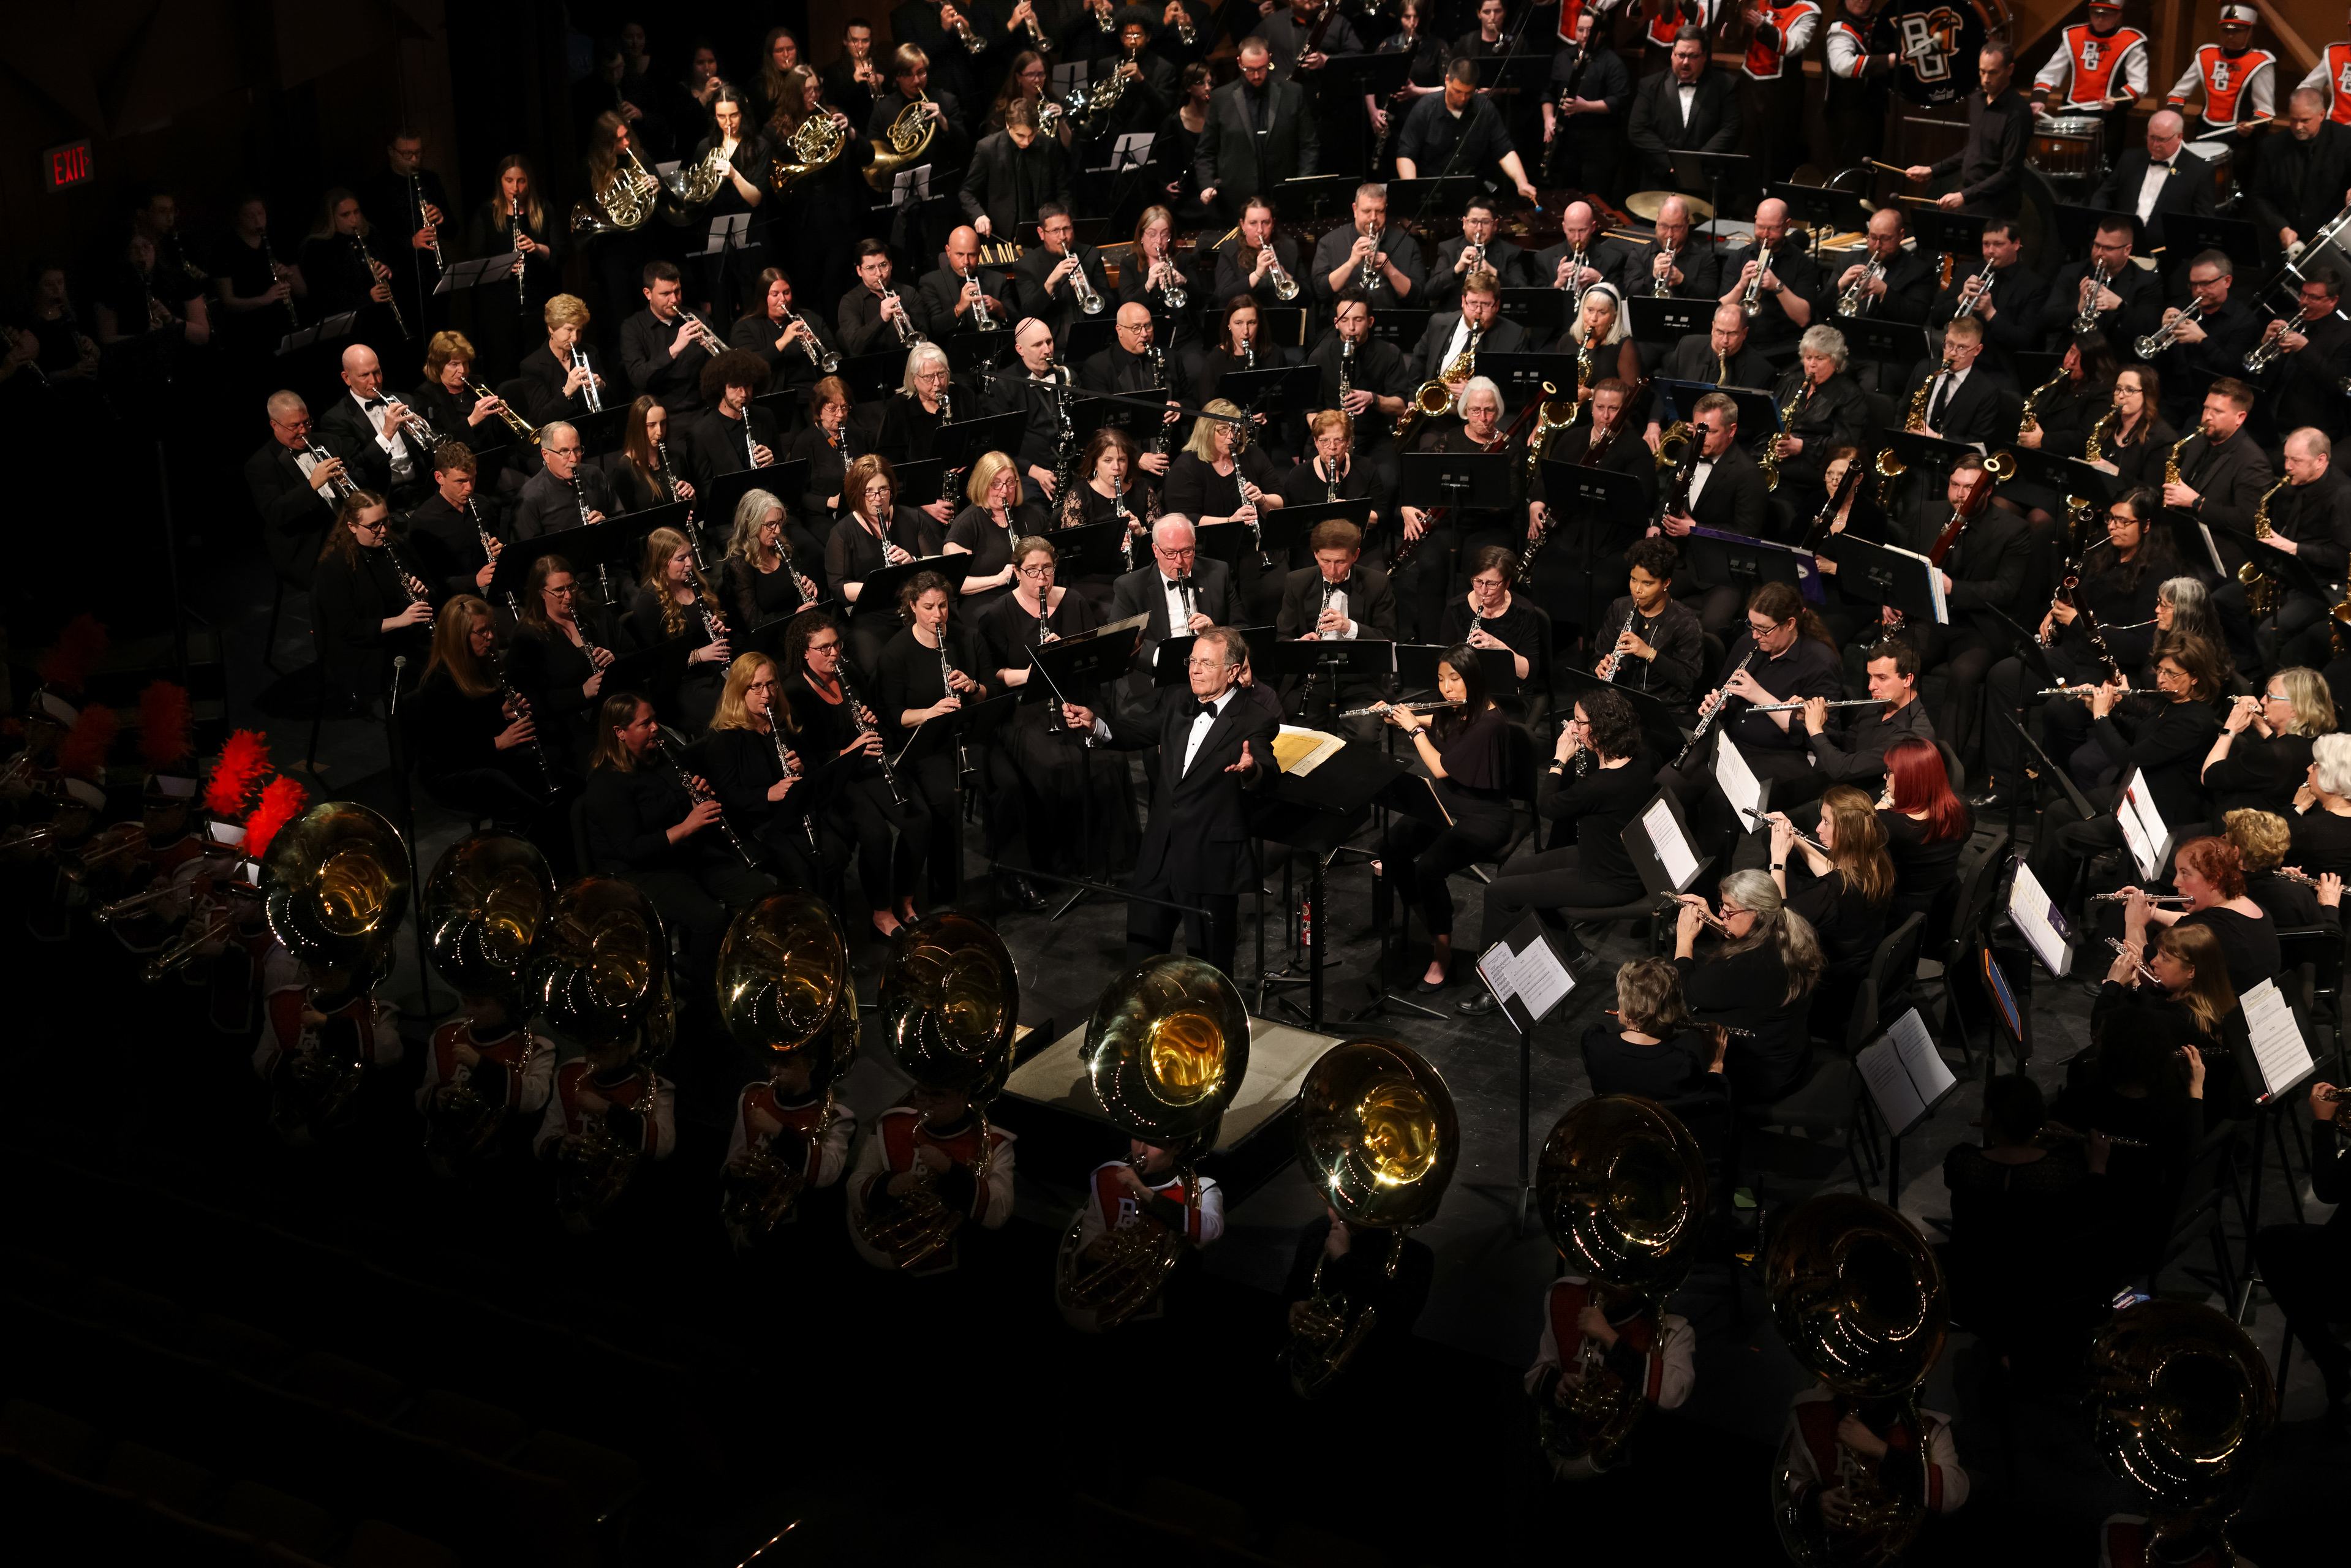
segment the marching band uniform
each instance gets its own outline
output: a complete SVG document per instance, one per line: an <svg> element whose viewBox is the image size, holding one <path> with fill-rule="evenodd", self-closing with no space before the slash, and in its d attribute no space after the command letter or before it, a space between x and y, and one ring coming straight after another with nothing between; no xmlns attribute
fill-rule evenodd
<svg viewBox="0 0 2351 1568"><path fill-rule="evenodd" d="M1224 1231L1224 1195L1215 1178L1196 1174L1197 1190L1188 1203L1181 1171L1171 1167L1160 1179L1140 1175L1147 1192L1138 1196L1118 1178L1120 1172L1133 1168L1126 1160L1112 1160L1096 1166L1090 1178L1088 1197L1077 1214L1076 1268L1081 1271L1088 1266L1083 1254L1108 1233L1153 1225L1166 1232L1181 1232L1195 1249L1216 1243ZM1094 1312L1064 1303L1061 1313L1071 1326L1086 1333L1099 1332ZM1165 1289L1124 1321L1152 1321L1165 1315Z"/></svg>
<svg viewBox="0 0 2351 1568"><path fill-rule="evenodd" d="M985 1175L977 1175L973 1168L980 1149L980 1117L969 1113L944 1136L928 1126L913 1106L896 1105L882 1113L870 1126L859 1153L848 1192L849 1229L853 1248L868 1262L885 1270L896 1267L890 1256L868 1245L862 1234L868 1214L884 1215L899 1202L884 1191L889 1179L913 1168L919 1148L937 1148L951 1163L932 1183L946 1207L988 1230L1001 1229L1012 1212L1015 1134L989 1124L987 1128L987 1158ZM926 1275L947 1272L958 1268L963 1225L958 1226L939 1255L907 1272Z"/></svg>
<svg viewBox="0 0 2351 1568"><path fill-rule="evenodd" d="M486 1063L495 1062L502 1071L502 1101L507 1112L529 1113L541 1112L551 1091L556 1047L552 1040L533 1034L508 1020L496 1027L495 1032L476 1033L472 1020L461 1015L442 1025L432 1036L414 1102L419 1111L430 1113L439 1088L455 1082L459 1065L455 1050L461 1042L477 1051ZM472 1069L477 1093L483 1066Z"/></svg>
<svg viewBox="0 0 2351 1568"><path fill-rule="evenodd" d="M610 1103L602 1114L616 1141L655 1160L666 1159L674 1149L674 1085L631 1058L614 1070L597 1072L585 1058L571 1060L555 1071L553 1090L533 1142L534 1155L549 1158L564 1139L584 1135L591 1113L582 1108L581 1098L590 1092ZM648 1077L653 1084L652 1113L648 1116L643 1107Z"/></svg>
<svg viewBox="0 0 2351 1568"><path fill-rule="evenodd" d="M761 1081L747 1084L737 1096L724 1166L729 1166L766 1139L768 1146L795 1167L809 1189L829 1187L840 1181L848 1165L848 1154L857 1124L854 1113L835 1101L829 1121L825 1120L826 1098L820 1090L801 1100L785 1100L774 1082ZM755 1112L782 1124L783 1134L763 1134L751 1121Z"/></svg>
<svg viewBox="0 0 2351 1568"><path fill-rule="evenodd" d="M1887 1493L1922 1498L1928 1511L1939 1514L1954 1511L1967 1500L1970 1482L1957 1456L1948 1416L1920 1408L1918 1428L1915 1435L1906 1422L1894 1421L1880 1434L1889 1446L1887 1454L1875 1462L1876 1484ZM1794 1396L1781 1451L1781 1466L1796 1488L1791 1502L1808 1512L1817 1508L1819 1493L1827 1487L1851 1487L1865 1461L1838 1442L1837 1427L1852 1405L1817 1385ZM1868 1406L1856 1413L1876 1431L1878 1427Z"/></svg>
<svg viewBox="0 0 2351 1568"><path fill-rule="evenodd" d="M1694 1335L1687 1320L1678 1314L1661 1314L1654 1304L1637 1300L1630 1310L1616 1306L1608 1319L1619 1336L1615 1343L1584 1363L1587 1340L1579 1319L1593 1293L1589 1279L1568 1275L1553 1281L1546 1292L1542 1328L1536 1357L1524 1378L1527 1392L1540 1406L1550 1406L1568 1366L1576 1365L1588 1376L1603 1365L1642 1393L1643 1400L1652 1408L1673 1409L1686 1402L1695 1383ZM1598 1472L1588 1456L1570 1459L1552 1456L1553 1472L1563 1479L1583 1479Z"/></svg>

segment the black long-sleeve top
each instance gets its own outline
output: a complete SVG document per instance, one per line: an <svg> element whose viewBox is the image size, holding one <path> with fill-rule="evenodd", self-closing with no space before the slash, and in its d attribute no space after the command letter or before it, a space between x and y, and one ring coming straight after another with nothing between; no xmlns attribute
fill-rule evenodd
<svg viewBox="0 0 2351 1568"><path fill-rule="evenodd" d="M1712 1043L1709 1036L1696 1029L1681 1029L1654 1044L1643 1045L1625 1040L1615 1019L1595 1021L1587 1026L1581 1041L1581 1051L1594 1094L1633 1094L1658 1101L1671 1101L1705 1088L1711 1074Z"/></svg>
<svg viewBox="0 0 2351 1568"><path fill-rule="evenodd" d="M1968 132L1962 150L1943 158L1930 166L1937 176L1956 172L1959 175L1958 190L1970 208L2001 213L2013 212L2019 202L2032 117L2029 102L2011 89L1989 100L1981 92L1970 93L1966 104Z"/></svg>
<svg viewBox="0 0 2351 1568"><path fill-rule="evenodd" d="M1872 787L1885 775L1884 757L1888 747L1897 740L1913 736L1932 740L1935 735L1925 701L1916 698L1888 716L1883 708L1850 709L1844 712L1861 715L1842 728L1807 737L1806 745L1822 777L1832 782L1861 781ZM1791 728L1802 728L1801 714Z"/></svg>
<svg viewBox="0 0 2351 1568"><path fill-rule="evenodd" d="M473 514L453 507L436 491L406 516L407 552L438 603L456 594L480 593L476 574L488 561L476 521L489 528L493 538L502 537L488 508L476 500Z"/></svg>
<svg viewBox="0 0 2351 1568"><path fill-rule="evenodd" d="M582 690L596 670L588 653L551 623L544 632L528 622L519 623L507 654L507 678L531 706L535 727L549 755L576 768L583 761L590 738L590 712L602 695L590 696ZM611 628L589 606L575 610L575 623L596 647L613 647Z"/></svg>
<svg viewBox="0 0 2351 1568"><path fill-rule="evenodd" d="M826 548L826 576L838 591L883 570L888 565L883 539L866 527L859 512L845 512L831 530ZM912 507L897 506L887 532L888 539L917 559L938 554L941 542L939 527L930 516Z"/></svg>
<svg viewBox="0 0 2351 1568"><path fill-rule="evenodd" d="M1844 686L1841 656L1832 645L1800 634L1778 657L1767 657L1756 651L1751 632L1742 631L1729 647L1714 685L1718 689L1752 652L1756 653L1747 671L1774 701L1791 701L1818 696L1834 699L1843 696ZM1771 716L1756 716L1742 708L1725 717L1724 730L1742 747L1765 750L1805 750L1808 745L1800 718L1782 731Z"/></svg>
<svg viewBox="0 0 2351 1568"><path fill-rule="evenodd" d="M820 521L833 517L837 509L831 498L841 496L849 456L845 449L850 439L844 425L842 447L836 447L819 426L813 423L793 435L787 444L786 461L807 461L809 465L807 487L798 500L797 510L799 516Z"/></svg>
<svg viewBox="0 0 2351 1568"><path fill-rule="evenodd" d="M1766 1104L1793 1089L1806 1075L1809 1047L1805 1026L1809 992L1788 998L1790 977L1773 943L1768 939L1753 948L1708 958L1677 958L1675 963L1682 975L1685 999L1697 1021L1734 1023L1755 1030L1754 1038L1734 1037L1726 1058L1726 1071L1737 1098L1745 1104Z"/></svg>
<svg viewBox="0 0 2351 1568"><path fill-rule="evenodd" d="M1604 887L1625 903L1639 897L1645 885L1624 842L1627 831L1656 791L1653 771L1636 758L1619 768L1596 767L1580 782L1571 775L1544 772L1538 780L1538 813L1558 825L1552 841L1554 846L1569 841L1566 830L1572 827L1579 876Z"/></svg>
<svg viewBox="0 0 2351 1568"><path fill-rule="evenodd" d="M767 793L784 775L774 737L747 728L711 728L695 746L696 762L731 823L742 833L755 833L777 821L796 822L806 814L815 766L811 759L800 752L795 737L784 737L784 745L799 760L802 780L780 801L771 801Z"/></svg>
<svg viewBox="0 0 2351 1568"><path fill-rule="evenodd" d="M444 668L434 669L406 701L410 722L406 731L413 738L415 766L428 786L460 773L492 769L514 772L519 782L526 776L509 760L526 748L500 752L495 739L510 724L496 690L475 696L464 692Z"/></svg>
<svg viewBox="0 0 2351 1568"><path fill-rule="evenodd" d="M2212 797L2212 814L2217 821L2231 810L2249 809L2274 813L2293 821L2293 800L2311 762L2312 737L2283 734L2264 739L2249 729L2237 735L2228 753L2203 770L2202 786Z"/></svg>
<svg viewBox="0 0 2351 1568"><path fill-rule="evenodd" d="M2277 974L2283 961L2275 929L2266 915L2251 915L2216 904L2181 916L2177 925L2200 925L2210 930L2221 950L2231 985L2241 994Z"/></svg>
<svg viewBox="0 0 2351 1568"><path fill-rule="evenodd" d="M2314 876L2329 871L2351 879L2351 817L2338 816L2315 807L2298 816L2284 811L2291 825L2292 845L2288 862Z"/></svg>
<svg viewBox="0 0 2351 1568"><path fill-rule="evenodd" d="M2166 826L2175 829L2206 820L2206 791L2199 777L2202 761L2220 727L2219 718L2206 703L2191 700L2166 703L2139 726L2135 736L2126 739L2111 716L2095 721L2090 735L2118 766L2121 779L2127 779L2133 769L2143 771L2154 802Z"/></svg>
<svg viewBox="0 0 2351 1568"><path fill-rule="evenodd" d="M1872 904L1858 886L1848 883L1842 871L1835 871L1792 889L1783 903L1813 925L1831 970L1853 972L1866 963L1885 934L1890 901Z"/></svg>
<svg viewBox="0 0 2351 1568"><path fill-rule="evenodd" d="M1180 513L1197 523L1205 517L1228 517L1242 506L1238 481L1244 476L1261 490L1279 495L1280 476L1261 447L1253 445L1242 454L1232 475L1220 475L1211 464L1188 452L1180 450L1173 458L1162 489L1161 506L1165 511Z"/></svg>
<svg viewBox="0 0 2351 1568"><path fill-rule="evenodd" d="M1515 592L1501 615L1483 618L1483 630L1529 662L1530 669L1522 685L1531 691L1549 691L1551 641L1549 621L1531 600ZM1464 597L1449 597L1440 622L1439 639L1447 647L1465 642L1472 623L1473 609Z"/></svg>
<svg viewBox="0 0 2351 1568"><path fill-rule="evenodd" d="M349 555L339 549L322 553L312 583L313 612L325 664L366 694L372 692L380 664L399 652L420 657L429 634L427 627L414 627L387 634L381 622L401 612L411 602L387 549L362 548Z"/></svg>
<svg viewBox="0 0 2351 1568"><path fill-rule="evenodd" d="M915 638L911 628L902 627L876 657L876 706L883 724L885 736L896 748L912 731L899 722L902 713L929 707L943 700L947 692L941 670L940 649L925 646ZM956 670L982 682L982 693L963 697L967 706L984 699L994 682L991 673L982 670L968 639L958 634L950 622L944 651Z"/></svg>
<svg viewBox="0 0 2351 1568"><path fill-rule="evenodd" d="M1594 645L1601 660L1614 647L1616 636L1628 628L1656 651L1654 661L1629 654L1620 661L1613 683L1644 692L1677 707L1690 702L1703 672L1703 629L1697 612L1670 597L1655 618L1637 616L1630 595L1621 595L1611 602L1600 622L1600 634Z"/></svg>
<svg viewBox="0 0 2351 1568"><path fill-rule="evenodd" d="M809 601L789 559L780 557L773 569L762 571L742 556L728 556L721 565L719 594L734 626L745 630L795 612Z"/></svg>
<svg viewBox="0 0 2351 1568"><path fill-rule="evenodd" d="M673 845L666 834L690 813L693 803L683 785L667 770L649 758L630 773L601 766L590 771L580 804L590 869L601 873L673 870L690 863L694 856L688 847L715 835L715 829L695 833Z"/></svg>
<svg viewBox="0 0 2351 1568"><path fill-rule="evenodd" d="M810 686L804 675L787 680L784 692L791 713L795 749L811 772L833 761L858 737L858 727L854 711L846 698L838 704L829 702ZM879 761L862 758L839 768L833 776L841 784L880 775ZM880 718L878 694L867 683L852 674L851 681Z"/></svg>

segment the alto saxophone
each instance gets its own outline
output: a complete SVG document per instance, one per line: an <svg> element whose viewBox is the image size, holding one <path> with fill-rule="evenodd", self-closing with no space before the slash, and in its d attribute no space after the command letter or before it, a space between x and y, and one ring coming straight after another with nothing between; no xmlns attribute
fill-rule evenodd
<svg viewBox="0 0 2351 1568"><path fill-rule="evenodd" d="M2111 435L2119 418L2119 410L2111 408L2093 424L2085 441L2085 460L2095 465L2106 460L2101 444Z"/></svg>
<svg viewBox="0 0 2351 1568"><path fill-rule="evenodd" d="M2250 557L2237 570L2237 580L2244 589L2248 610L2256 622L2274 613L2282 595L2278 581L2261 570ZM2255 540L2267 540L2276 536L2269 516L2272 498L2289 483L2290 479L2281 479L2261 496L2253 518L2252 533Z"/></svg>

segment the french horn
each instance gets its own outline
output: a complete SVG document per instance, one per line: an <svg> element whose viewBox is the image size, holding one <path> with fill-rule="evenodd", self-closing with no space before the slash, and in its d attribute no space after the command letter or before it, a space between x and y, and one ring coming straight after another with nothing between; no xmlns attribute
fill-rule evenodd
<svg viewBox="0 0 2351 1568"><path fill-rule="evenodd" d="M717 974L720 1019L735 1041L752 1056L768 1059L805 1054L810 1061L810 1082L825 1096L811 1144L820 1144L835 1114L832 1088L855 1057L859 1023L845 937L831 907L805 892L772 894L737 913L721 945ZM792 1210L804 1186L803 1167L789 1163L764 1139L746 1151L726 1175L722 1213L730 1229L755 1236L767 1236Z"/></svg>
<svg viewBox="0 0 2351 1568"><path fill-rule="evenodd" d="M526 963L556 897L552 875L543 853L528 840L505 833L476 832L448 847L426 879L420 904L425 952L435 970L463 996L495 996L517 1003ZM446 1084L447 1098L427 1107L425 1149L428 1161L444 1172L480 1155L503 1120L506 1093L485 1094L478 1081L483 1069L460 1065ZM537 1045L527 1019L516 1019L523 1038L523 1056L511 1071L518 1076L527 1071Z"/></svg>
<svg viewBox="0 0 2351 1568"><path fill-rule="evenodd" d="M622 148L621 161L603 193L577 202L570 214L569 227L572 234L591 236L618 232L632 232L645 225L656 210L664 187L646 168L632 148Z"/></svg>
<svg viewBox="0 0 2351 1568"><path fill-rule="evenodd" d="M1938 1357L1948 1327L1947 1294L1937 1257L1900 1213L1856 1194L1822 1194L1803 1202L1783 1219L1763 1260L1764 1285L1776 1329L1794 1357L1844 1401L1903 1400L1901 1420L1924 1439L1915 1394ZM1805 1505L1784 1452L1772 1477L1773 1512L1783 1546L1794 1563L1808 1565L1890 1564L1903 1554L1924 1522L1926 1498L1886 1490L1873 1463L1855 1456L1842 1482L1848 1501L1841 1520Z"/></svg>
<svg viewBox="0 0 2351 1568"><path fill-rule="evenodd" d="M1162 955L1144 959L1104 988L1090 1018L1081 1053L1095 1094L1110 1122L1130 1138L1176 1153L1188 1210L1196 1206L1197 1178L1192 1159L1213 1144L1223 1113L1246 1075L1251 1035L1242 997L1228 977L1201 958ZM1055 1297L1065 1314L1090 1314L1097 1329L1113 1328L1155 1299L1188 1243L1186 1235L1144 1224L1108 1231L1090 1248L1080 1249L1082 1210L1065 1232L1057 1260Z"/></svg>
<svg viewBox="0 0 2351 1568"><path fill-rule="evenodd" d="M865 180L878 194L889 194L897 171L918 164L932 144L941 122L927 97L919 95L904 106L875 146L872 161L865 172Z"/></svg>
<svg viewBox="0 0 2351 1568"><path fill-rule="evenodd" d="M841 155L850 141L847 130L828 112L820 110L805 117L770 160L770 187L777 191L787 190L828 169Z"/></svg>
<svg viewBox="0 0 2351 1568"><path fill-rule="evenodd" d="M875 1019L899 1068L922 1087L962 1094L970 1102L979 1134L974 1176L984 1182L991 1142L984 1106L1001 1090L1011 1070L1013 1040L1019 1009L1019 977L1011 956L993 927L969 915L949 913L928 915L898 927L877 989ZM933 1186L924 1184L877 1211L852 1209L852 1220L864 1247L887 1256L901 1269L915 1268L948 1246L965 1216L947 1208Z"/></svg>
<svg viewBox="0 0 2351 1568"><path fill-rule="evenodd" d="M1546 1229L1557 1249L1597 1284L1643 1297L1658 1309L1689 1272L1708 1205L1705 1161L1695 1140L1677 1117L1651 1100L1607 1094L1586 1100L1563 1113L1546 1139L1537 1163L1537 1203ZM1553 1458L1604 1469L1619 1458L1646 1406L1645 1389L1628 1385L1600 1359L1597 1345L1586 1341L1568 1401L1546 1405L1539 1413L1543 1447Z"/></svg>
<svg viewBox="0 0 2351 1568"><path fill-rule="evenodd" d="M1391 1232L1384 1272L1394 1279L1407 1229L1433 1218L1455 1170L1461 1146L1458 1116L1449 1092L1435 1068L1409 1047L1388 1040L1358 1040L1333 1046L1310 1070L1299 1092L1297 1136L1301 1166L1327 1202L1348 1224ZM1323 1291L1324 1255L1318 1256L1310 1291L1284 1356L1292 1388L1301 1398L1315 1399L1333 1386L1378 1323L1375 1303L1350 1303L1343 1292Z"/></svg>

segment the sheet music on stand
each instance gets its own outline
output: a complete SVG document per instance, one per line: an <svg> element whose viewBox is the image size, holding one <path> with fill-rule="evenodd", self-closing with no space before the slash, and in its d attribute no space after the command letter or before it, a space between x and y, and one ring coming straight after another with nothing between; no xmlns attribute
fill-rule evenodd
<svg viewBox="0 0 2351 1568"><path fill-rule="evenodd" d="M914 168L898 171L893 177L889 204L893 208L907 204L911 202L925 202L931 198L930 182L932 166L927 162Z"/></svg>
<svg viewBox="0 0 2351 1568"><path fill-rule="evenodd" d="M1674 891L1685 892L1700 871L1700 859L1668 797L1659 796L1646 808L1637 821L1650 850Z"/></svg>
<svg viewBox="0 0 2351 1568"><path fill-rule="evenodd" d="M2037 959L2053 977L2063 979L2068 976L2074 953L2063 913L2057 910L2021 855L2014 860L2014 873L2007 903L2013 925L2025 938Z"/></svg>
<svg viewBox="0 0 2351 1568"><path fill-rule="evenodd" d="M511 277L513 269L519 257L519 252L509 250L504 254L451 263L437 280L432 292L437 295Z"/></svg>
<svg viewBox="0 0 2351 1568"><path fill-rule="evenodd" d="M1718 731L1712 769L1717 784L1729 802L1745 832L1756 831L1767 808L1768 785L1759 779L1726 732Z"/></svg>
<svg viewBox="0 0 2351 1568"><path fill-rule="evenodd" d="M747 235L751 214L746 212L715 216L710 219L705 247L690 255L702 256L719 256L728 250L747 248Z"/></svg>
<svg viewBox="0 0 2351 1568"><path fill-rule="evenodd" d="M1478 973L1521 1035L1528 1034L1575 988L1574 977L1538 920L1531 914L1513 931L1481 953L1477 959Z"/></svg>
<svg viewBox="0 0 2351 1568"><path fill-rule="evenodd" d="M2304 1034L2288 1002L2273 979L2265 978L2241 994L2240 999L2251 1040L2253 1057L2262 1080L2261 1092L2254 1096L2256 1103L2270 1104L2296 1086L2316 1070Z"/></svg>
<svg viewBox="0 0 2351 1568"><path fill-rule="evenodd" d="M1886 1125L1897 1139L1920 1126L1956 1086L1957 1081L1937 1051L1917 1009L1914 1007L1895 1020L1880 1039L1855 1054L1855 1062Z"/></svg>
<svg viewBox="0 0 2351 1568"><path fill-rule="evenodd" d="M2142 879L2154 880L2170 855L2170 835L2153 800L2142 770L2135 768L2118 798L2116 814Z"/></svg>

